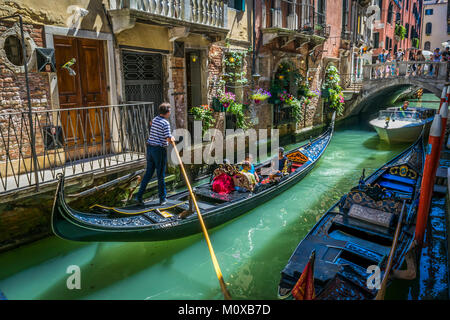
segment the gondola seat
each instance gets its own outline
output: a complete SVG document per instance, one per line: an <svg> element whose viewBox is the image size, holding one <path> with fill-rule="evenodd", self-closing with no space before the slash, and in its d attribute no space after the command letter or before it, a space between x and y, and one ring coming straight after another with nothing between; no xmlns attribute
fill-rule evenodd
<svg viewBox="0 0 450 320"><path fill-rule="evenodd" d="M395 175L388 174L384 174L383 173L382 178L386 180L394 181L402 183L407 184L414 186L416 184L416 180L408 178Z"/></svg>
<svg viewBox="0 0 450 320"><path fill-rule="evenodd" d="M403 185L396 183L395 183L388 181L382 181L378 184L382 187L393 190L398 191L410 193L414 192L413 191L413 187Z"/></svg>
<svg viewBox="0 0 450 320"><path fill-rule="evenodd" d="M388 212L372 208L362 206L357 204L353 204L348 212L348 216L364 221L377 225L382 226L388 228L393 227L397 216L393 213Z"/></svg>
<svg viewBox="0 0 450 320"><path fill-rule="evenodd" d="M221 203L234 201L239 200L243 198L245 198L250 194L249 192L243 193L237 192L239 191L234 191L228 194L220 194L215 192L210 189L206 188L194 188L194 193L201 198L207 199L212 201Z"/></svg>
<svg viewBox="0 0 450 320"><path fill-rule="evenodd" d="M302 163L294 162L293 162L291 166L291 172L294 172L302 166L304 165Z"/></svg>

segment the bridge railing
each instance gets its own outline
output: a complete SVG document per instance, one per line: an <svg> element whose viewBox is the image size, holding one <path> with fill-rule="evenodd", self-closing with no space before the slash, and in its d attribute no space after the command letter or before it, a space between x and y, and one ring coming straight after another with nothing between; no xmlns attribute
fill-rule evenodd
<svg viewBox="0 0 450 320"><path fill-rule="evenodd" d="M363 81L370 80L396 78L400 77L403 78L407 77L424 78L446 81L448 78L448 62L415 61L396 61L391 62L372 64L363 66Z"/></svg>

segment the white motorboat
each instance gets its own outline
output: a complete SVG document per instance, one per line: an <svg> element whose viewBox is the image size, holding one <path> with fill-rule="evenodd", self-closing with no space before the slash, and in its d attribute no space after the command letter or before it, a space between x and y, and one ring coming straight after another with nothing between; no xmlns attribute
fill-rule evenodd
<svg viewBox="0 0 450 320"><path fill-rule="evenodd" d="M424 126L428 132L436 110L432 109L412 107L404 110L400 107L392 107L381 111L378 113L378 117L369 122L375 129L381 139L389 143L396 143L413 142L417 139L421 132Z"/></svg>

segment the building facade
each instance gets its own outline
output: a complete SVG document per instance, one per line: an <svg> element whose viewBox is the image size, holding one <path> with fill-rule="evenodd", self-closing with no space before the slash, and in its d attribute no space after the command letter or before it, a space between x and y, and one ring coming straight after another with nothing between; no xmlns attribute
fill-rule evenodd
<svg viewBox="0 0 450 320"><path fill-rule="evenodd" d="M374 32L373 37L374 46L373 55L373 62L375 62L378 56L384 48L387 51L391 50L391 56L400 49L408 54L410 50L419 48L422 4L422 0L376 0L372 2L379 8L376 14L373 23Z"/></svg>
<svg viewBox="0 0 450 320"><path fill-rule="evenodd" d="M442 51L444 48L443 43L450 41L450 30L446 19L447 15L448 1L446 0L433 1L424 1L423 10L423 20L422 27L421 47L423 50L434 51L437 47Z"/></svg>

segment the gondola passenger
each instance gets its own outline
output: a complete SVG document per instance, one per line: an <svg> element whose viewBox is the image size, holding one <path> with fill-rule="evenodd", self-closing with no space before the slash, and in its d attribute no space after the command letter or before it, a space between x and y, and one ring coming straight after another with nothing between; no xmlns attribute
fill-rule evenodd
<svg viewBox="0 0 450 320"><path fill-rule="evenodd" d="M279 150L278 155L278 159L273 159L273 163L272 166L278 160L278 168L271 174L270 174L268 178L261 182L263 183L263 184L271 182L275 182L281 179L281 178L284 174L288 172L286 169L287 169L288 161L287 157L284 154L284 148L280 147Z"/></svg>

